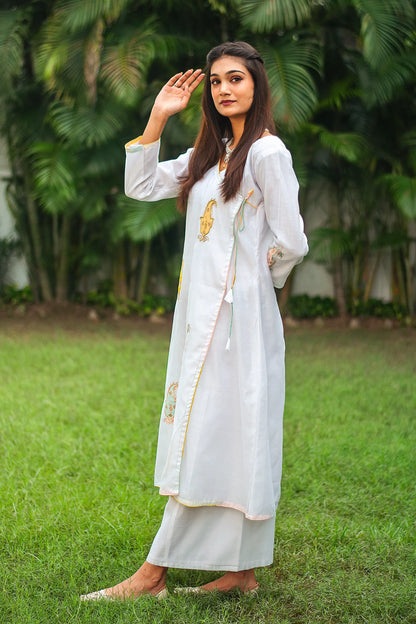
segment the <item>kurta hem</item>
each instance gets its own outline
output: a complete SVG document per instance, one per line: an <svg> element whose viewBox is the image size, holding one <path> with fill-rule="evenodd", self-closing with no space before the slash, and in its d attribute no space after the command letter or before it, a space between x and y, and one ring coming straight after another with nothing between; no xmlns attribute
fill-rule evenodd
<svg viewBox="0 0 416 624"><path fill-rule="evenodd" d="M208 507L217 507L233 509L242 513L249 520L258 521L267 520L273 518L275 514L261 515L255 515L250 513L243 507L235 504L231 502L226 502L210 500L204 501L193 502L185 500L177 495L173 495L173 497L176 501L184 506L189 508ZM160 492L160 494L164 495L164 492Z"/></svg>

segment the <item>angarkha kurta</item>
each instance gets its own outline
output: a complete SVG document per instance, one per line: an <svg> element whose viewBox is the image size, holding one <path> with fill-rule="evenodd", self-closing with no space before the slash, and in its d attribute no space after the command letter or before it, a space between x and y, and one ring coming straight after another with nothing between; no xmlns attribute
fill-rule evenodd
<svg viewBox="0 0 416 624"><path fill-rule="evenodd" d="M192 189L188 201L183 259L173 323L167 370L165 394L160 423L155 475L155 483L162 493L189 507L217 506L238 510L249 520L272 520L279 500L282 459L282 424L284 401L284 343L282 323L273 286L282 287L293 266L301 261L308 249L298 205L298 183L294 173L290 154L280 139L274 136L265 136L255 142L249 150L239 194L227 203L221 198L220 187L224 173L215 165ZM177 196L181 179L186 174L191 150L171 161L158 162L159 142L144 146L136 139L126 145L125 191L128 196L140 200L158 200ZM268 255L273 257L273 265L269 266Z"/></svg>

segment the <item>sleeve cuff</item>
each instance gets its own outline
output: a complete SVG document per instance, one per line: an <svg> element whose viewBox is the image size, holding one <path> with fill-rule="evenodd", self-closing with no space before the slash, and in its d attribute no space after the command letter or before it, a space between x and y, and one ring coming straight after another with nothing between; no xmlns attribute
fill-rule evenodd
<svg viewBox="0 0 416 624"><path fill-rule="evenodd" d="M137 152L159 144L160 143L160 139L151 143L143 145L141 142L142 136L141 134L140 136L132 140L125 144L125 148L127 152Z"/></svg>

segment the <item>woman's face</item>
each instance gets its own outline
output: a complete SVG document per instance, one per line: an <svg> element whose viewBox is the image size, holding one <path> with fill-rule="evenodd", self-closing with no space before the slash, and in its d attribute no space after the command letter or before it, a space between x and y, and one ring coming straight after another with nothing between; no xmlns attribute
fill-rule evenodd
<svg viewBox="0 0 416 624"><path fill-rule="evenodd" d="M238 118L245 118L252 104L254 95L254 82L250 73L240 58L232 56L223 56L212 63L210 77L212 98L217 111L222 115L232 120Z"/></svg>

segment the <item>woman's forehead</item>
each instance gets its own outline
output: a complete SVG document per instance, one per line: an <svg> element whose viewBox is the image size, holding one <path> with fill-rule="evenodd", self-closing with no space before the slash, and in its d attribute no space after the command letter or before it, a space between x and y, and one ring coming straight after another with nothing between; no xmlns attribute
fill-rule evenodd
<svg viewBox="0 0 416 624"><path fill-rule="evenodd" d="M224 74L229 73L234 71L238 71L246 73L247 69L244 63L242 58L233 56L225 55L214 61L211 67L210 75L217 74Z"/></svg>

